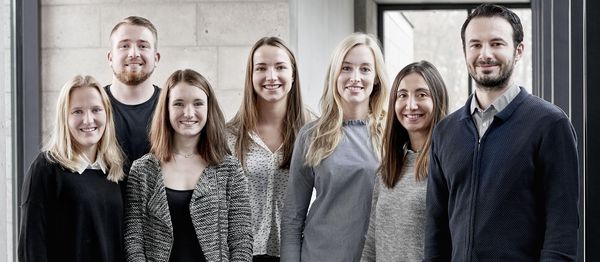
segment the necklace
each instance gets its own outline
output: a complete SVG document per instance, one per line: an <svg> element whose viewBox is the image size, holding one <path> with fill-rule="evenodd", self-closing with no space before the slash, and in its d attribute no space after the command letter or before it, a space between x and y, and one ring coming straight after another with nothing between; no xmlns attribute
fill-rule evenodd
<svg viewBox="0 0 600 262"><path fill-rule="evenodd" d="M190 158L195 155L194 153L184 154L180 153L176 153L174 154L182 156L187 159L188 158Z"/></svg>

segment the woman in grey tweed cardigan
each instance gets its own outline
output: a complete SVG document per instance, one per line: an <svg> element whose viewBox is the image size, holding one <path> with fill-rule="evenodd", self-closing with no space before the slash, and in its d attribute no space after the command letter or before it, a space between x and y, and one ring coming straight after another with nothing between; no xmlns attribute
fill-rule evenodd
<svg viewBox="0 0 600 262"><path fill-rule="evenodd" d="M246 179L238 161L229 154L224 133L224 119L211 87L204 77L191 69L177 71L170 76L162 90L153 118L150 134L151 149L150 153L135 161L131 167L127 187L127 204L125 220L125 250L127 261L251 261L252 248L251 215Z"/></svg>

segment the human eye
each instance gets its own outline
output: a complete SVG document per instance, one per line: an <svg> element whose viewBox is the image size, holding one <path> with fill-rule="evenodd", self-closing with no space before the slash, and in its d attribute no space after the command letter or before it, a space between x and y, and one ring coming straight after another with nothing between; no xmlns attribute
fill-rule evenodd
<svg viewBox="0 0 600 262"><path fill-rule="evenodd" d="M196 101L194 104L195 107L200 107L205 105L205 102L203 101Z"/></svg>
<svg viewBox="0 0 600 262"><path fill-rule="evenodd" d="M280 70L279 71L287 69L288 68L284 65L280 65L276 67L276 70Z"/></svg>
<svg viewBox="0 0 600 262"><path fill-rule="evenodd" d="M472 43L469 47L473 49L476 49L481 47L481 44L479 43Z"/></svg>
<svg viewBox="0 0 600 262"><path fill-rule="evenodd" d="M366 73L368 73L372 71L371 67L361 67L361 72Z"/></svg>
<svg viewBox="0 0 600 262"><path fill-rule="evenodd" d="M266 70L266 68L262 66L257 66L255 69L255 71L261 72Z"/></svg>
<svg viewBox="0 0 600 262"><path fill-rule="evenodd" d="M402 99L406 98L407 96L406 92L398 92L397 94L397 98Z"/></svg>
<svg viewBox="0 0 600 262"><path fill-rule="evenodd" d="M71 111L71 114L76 115L80 115L84 112L80 109L75 109Z"/></svg>
<svg viewBox="0 0 600 262"><path fill-rule="evenodd" d="M93 109L92 107L92 112L94 113L98 113L103 111L103 108L101 107L94 107Z"/></svg>
<svg viewBox="0 0 600 262"><path fill-rule="evenodd" d="M341 71L346 72L347 72L351 71L351 67L349 66L342 66Z"/></svg>

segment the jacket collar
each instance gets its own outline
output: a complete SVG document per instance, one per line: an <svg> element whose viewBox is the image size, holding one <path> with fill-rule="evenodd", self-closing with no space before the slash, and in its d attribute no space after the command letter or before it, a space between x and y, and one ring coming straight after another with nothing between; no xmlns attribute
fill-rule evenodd
<svg viewBox="0 0 600 262"><path fill-rule="evenodd" d="M506 121L524 100L527 96L531 95L522 87L519 87L520 91L516 97L501 111L494 115L503 121ZM460 110L460 120L471 119L472 115L470 111L472 100L474 97L474 93L470 95L465 104Z"/></svg>

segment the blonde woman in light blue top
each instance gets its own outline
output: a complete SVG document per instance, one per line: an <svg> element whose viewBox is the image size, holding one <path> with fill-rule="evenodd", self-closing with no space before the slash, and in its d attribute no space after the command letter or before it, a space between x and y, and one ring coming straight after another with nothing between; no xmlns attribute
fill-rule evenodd
<svg viewBox="0 0 600 262"><path fill-rule="evenodd" d="M369 35L357 33L346 37L334 51L329 68L321 103L322 117L302 128L296 140L290 168L290 174L282 224L282 244L281 257L282 261L359 261L362 250L370 211L372 190L379 161L379 153L383 134L384 108L388 93L387 76L381 52L376 40ZM308 209L313 188L316 192L316 197L309 211Z"/></svg>

